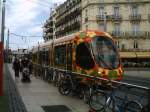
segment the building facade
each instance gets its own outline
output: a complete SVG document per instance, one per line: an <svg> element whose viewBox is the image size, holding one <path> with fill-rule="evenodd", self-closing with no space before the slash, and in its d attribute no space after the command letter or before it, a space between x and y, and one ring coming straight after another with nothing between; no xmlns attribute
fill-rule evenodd
<svg viewBox="0 0 150 112"><path fill-rule="evenodd" d="M81 13L82 15L81 6L81 0L68 0L56 8L56 14L55 18L56 22L55 20L56 33L55 31L56 38L62 37L63 36L68 35L70 34L78 31L81 30Z"/></svg>
<svg viewBox="0 0 150 112"><path fill-rule="evenodd" d="M147 62L150 62L150 0L83 0L82 3L82 30L90 29L99 30L105 31L110 33L115 39L118 47L119 48L121 57L124 62L128 61L129 62L131 61L137 63L137 59L139 64L147 64Z"/></svg>
<svg viewBox="0 0 150 112"><path fill-rule="evenodd" d="M54 36L54 38L58 38L71 34L80 30L81 30L81 15L82 13L81 8L82 10L81 5L81 0L68 0L62 4L60 4L60 5L56 7L54 11L53 10L49 19L48 19L44 25L44 40L46 41L53 38Z"/></svg>
<svg viewBox="0 0 150 112"><path fill-rule="evenodd" d="M43 37L45 41L47 41L51 39L53 39L54 28L54 24L53 15L51 15L48 20L47 19L43 27Z"/></svg>
<svg viewBox="0 0 150 112"><path fill-rule="evenodd" d="M55 25L56 27L55 32L56 38L58 38L72 33L81 30L100 30L108 32L115 38L116 42L117 45L120 51L120 54L123 59L123 61L127 59L127 61L140 59L139 62L142 61L150 62L150 0L68 0L56 8L56 12L55 19L56 17Z"/></svg>

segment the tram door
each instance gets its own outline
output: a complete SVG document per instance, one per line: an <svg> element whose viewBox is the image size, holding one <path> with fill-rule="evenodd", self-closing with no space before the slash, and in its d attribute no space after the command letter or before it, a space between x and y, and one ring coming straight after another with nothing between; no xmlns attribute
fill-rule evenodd
<svg viewBox="0 0 150 112"><path fill-rule="evenodd" d="M72 44L68 44L67 49L67 70L72 71Z"/></svg>

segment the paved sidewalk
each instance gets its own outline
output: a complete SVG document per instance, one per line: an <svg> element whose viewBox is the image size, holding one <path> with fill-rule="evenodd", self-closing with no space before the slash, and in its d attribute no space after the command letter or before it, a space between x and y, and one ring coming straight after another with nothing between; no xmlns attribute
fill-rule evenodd
<svg viewBox="0 0 150 112"><path fill-rule="evenodd" d="M28 111L29 112L45 112L42 108L41 106L61 105L65 105L66 106L73 111L70 112L88 112L89 108L88 105L83 102L83 100L77 99L79 98L69 96L65 96L61 95L58 91L58 88L53 86L54 85L45 82L41 79L39 78L31 77L31 83L22 83L19 78L19 80L16 80L16 82L18 89ZM14 80L14 73L12 69L12 65L10 63L9 66L9 70L11 73Z"/></svg>
<svg viewBox="0 0 150 112"><path fill-rule="evenodd" d="M27 112L27 111L20 95L18 91L18 89L14 81L11 76L11 72L10 74L8 67L7 68L7 64L5 64L4 73L5 74L4 77L5 96L6 94L8 101L8 105L7 109L8 107L8 112ZM1 109L0 111L1 112Z"/></svg>

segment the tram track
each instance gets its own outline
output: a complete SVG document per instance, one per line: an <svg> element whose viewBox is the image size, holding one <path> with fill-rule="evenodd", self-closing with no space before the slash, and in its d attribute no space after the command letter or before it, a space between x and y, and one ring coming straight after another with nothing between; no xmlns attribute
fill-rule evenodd
<svg viewBox="0 0 150 112"><path fill-rule="evenodd" d="M126 76L123 78L123 82L137 85L142 86L144 86L150 88L150 78L148 78L144 77L146 78L142 77L130 76Z"/></svg>

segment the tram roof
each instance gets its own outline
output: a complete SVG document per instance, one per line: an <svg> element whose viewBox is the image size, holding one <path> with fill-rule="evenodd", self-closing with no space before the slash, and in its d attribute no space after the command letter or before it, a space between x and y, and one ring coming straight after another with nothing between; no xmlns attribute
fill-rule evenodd
<svg viewBox="0 0 150 112"><path fill-rule="evenodd" d="M34 53L38 51L38 46L34 46L32 49L32 53Z"/></svg>
<svg viewBox="0 0 150 112"><path fill-rule="evenodd" d="M52 40L49 40L49 41L42 43L38 46L42 47L46 47L51 45L52 44Z"/></svg>
<svg viewBox="0 0 150 112"><path fill-rule="evenodd" d="M63 37L56 39L53 40L55 41L51 40L47 41L47 42L42 43L36 46L32 49L32 52L35 52L39 50L41 51L42 50L45 48L48 48L48 45L50 47L54 41L54 45L62 44L68 42L73 41L71 40L75 39L76 35L82 32L86 32L87 34L88 31L80 31L66 36L64 36ZM104 35L106 35L111 38L112 38L108 33L104 33ZM93 30L89 30L89 31L94 32L96 31Z"/></svg>
<svg viewBox="0 0 150 112"><path fill-rule="evenodd" d="M54 40L54 45L58 45L56 44L67 42L73 40L75 38L75 34L77 33L73 33L73 34L62 37Z"/></svg>

